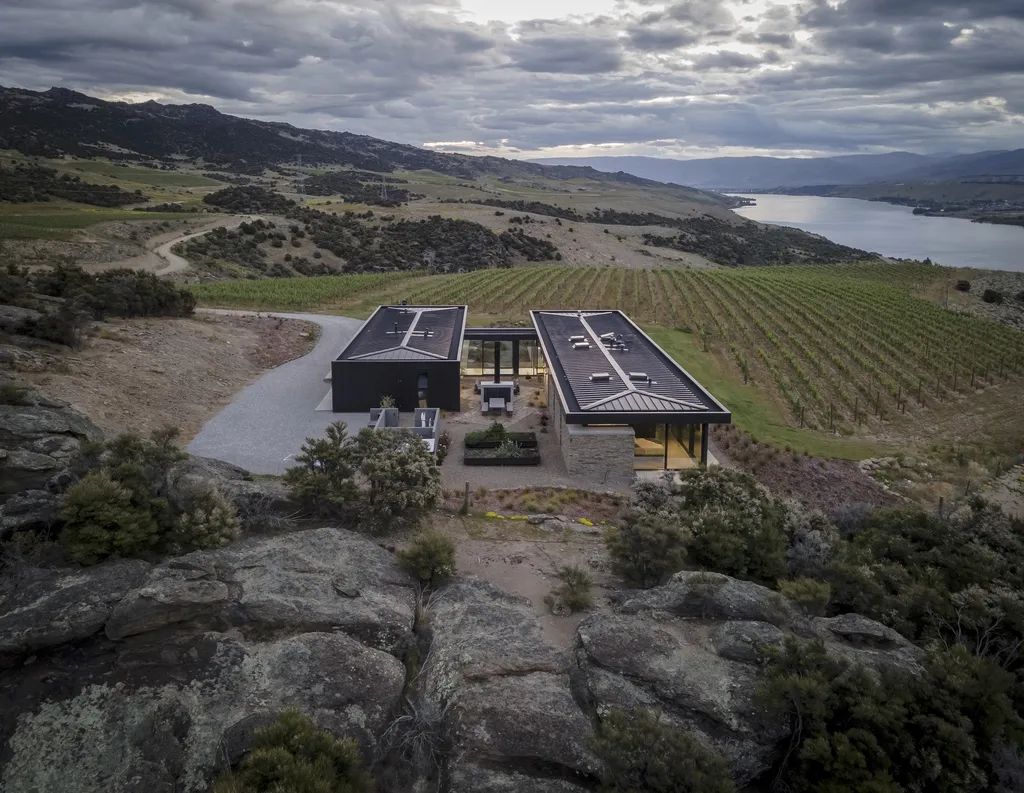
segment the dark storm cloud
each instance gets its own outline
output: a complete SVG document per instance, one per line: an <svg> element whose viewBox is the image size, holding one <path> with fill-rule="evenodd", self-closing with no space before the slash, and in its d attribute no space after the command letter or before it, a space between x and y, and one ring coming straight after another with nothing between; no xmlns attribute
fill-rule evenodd
<svg viewBox="0 0 1024 793"><path fill-rule="evenodd" d="M1020 144L1024 110L1024 3L1019 0L844 0L624 0L608 15L554 13L552 19L470 23L451 0L0 0L0 82L39 89L56 84L106 96L156 96L166 101L206 101L230 112L318 127L341 128L408 142L474 141L461 149L535 152L549 147L618 144L617 152L672 154L723 147L808 151L999 148Z"/></svg>

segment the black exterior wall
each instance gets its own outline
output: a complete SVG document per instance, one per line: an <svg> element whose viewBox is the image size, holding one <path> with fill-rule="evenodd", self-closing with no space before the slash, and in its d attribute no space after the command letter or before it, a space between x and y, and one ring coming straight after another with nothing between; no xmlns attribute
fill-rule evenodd
<svg viewBox="0 0 1024 793"><path fill-rule="evenodd" d="M332 364L332 408L334 412L357 412L379 407L382 396L392 396L399 411L410 411L419 406L419 389L421 376L426 376L428 391L427 405L451 411L460 411L460 361L418 361L402 360L386 361L334 360Z"/></svg>

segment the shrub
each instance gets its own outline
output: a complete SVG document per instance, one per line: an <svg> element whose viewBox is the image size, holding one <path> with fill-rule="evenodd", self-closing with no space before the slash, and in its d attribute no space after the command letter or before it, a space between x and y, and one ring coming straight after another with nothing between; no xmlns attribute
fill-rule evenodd
<svg viewBox="0 0 1024 793"><path fill-rule="evenodd" d="M824 614L831 596L831 587L827 582L805 577L778 581L778 589L784 596L798 605L808 614L814 616L820 616Z"/></svg>
<svg viewBox="0 0 1024 793"><path fill-rule="evenodd" d="M29 393L28 389L10 382L0 384L0 404L13 405L25 405L30 404Z"/></svg>
<svg viewBox="0 0 1024 793"><path fill-rule="evenodd" d="M592 579L588 572L577 565L561 567L557 574L561 583L552 592L553 597L559 600L573 613L586 610L592 606L592 597L591 593Z"/></svg>
<svg viewBox="0 0 1024 793"><path fill-rule="evenodd" d="M211 490L197 498L190 508L182 513L178 519L178 524L171 539L173 549L177 552L183 552L196 548L213 548L225 545L238 537L241 532L241 525L236 509L218 490Z"/></svg>
<svg viewBox="0 0 1024 793"><path fill-rule="evenodd" d="M966 292L970 291L971 287L971 281L961 279L957 281L955 285L955 289L962 292Z"/></svg>
<svg viewBox="0 0 1024 793"><path fill-rule="evenodd" d="M952 793L989 790L988 758L1022 725L1012 712L1012 676L981 659L972 658L960 648L931 656L921 676L888 665L872 670L829 655L821 643L800 644L790 639L782 651L770 660L758 695L770 713L787 718L792 733L775 774L778 788L801 793L852 793L856 791Z"/></svg>
<svg viewBox="0 0 1024 793"><path fill-rule="evenodd" d="M159 526L152 512L134 503L131 491L104 472L98 471L89 474L67 492L61 514L64 524L59 540L69 559L82 565L91 565L110 557L129 557L148 556L156 550L160 537Z"/></svg>
<svg viewBox="0 0 1024 793"><path fill-rule="evenodd" d="M237 770L223 774L214 784L212 793L369 793L374 789L372 778L364 768L356 742L350 739L339 739L316 727L309 719L297 711L291 710L284 713L272 724L258 731L251 749L242 760Z"/></svg>
<svg viewBox="0 0 1024 793"><path fill-rule="evenodd" d="M704 745L690 733L670 726L649 710L641 709L631 712L613 709L602 718L592 743L593 752L602 760L599 791L606 793L732 793L735 789L725 760Z"/></svg>
<svg viewBox="0 0 1024 793"><path fill-rule="evenodd" d="M992 304L1002 304L1004 299L1003 294L997 290L988 288L983 291L982 299L984 302Z"/></svg>
<svg viewBox="0 0 1024 793"><path fill-rule="evenodd" d="M437 440L436 449L436 454L438 466L442 463L447 456L451 445L451 435L446 431L442 431Z"/></svg>
<svg viewBox="0 0 1024 793"><path fill-rule="evenodd" d="M642 587L651 587L662 583L669 575L682 569L686 558L686 536L672 519L662 515L631 511L623 519L617 528L610 528L605 535L605 542L612 560L613 568L630 583Z"/></svg>
<svg viewBox="0 0 1024 793"><path fill-rule="evenodd" d="M435 532L422 532L413 541L410 546L398 553L399 563L404 570L426 587L434 587L451 577L456 572L455 547L449 538Z"/></svg>
<svg viewBox="0 0 1024 793"><path fill-rule="evenodd" d="M320 515L338 515L353 507L359 495L355 477L357 462L355 452L355 442L347 433L345 422L334 422L326 428L326 438L307 438L295 460L299 464L288 469L284 476L284 482L297 502Z"/></svg>
<svg viewBox="0 0 1024 793"><path fill-rule="evenodd" d="M415 527L427 512L436 505L440 490L440 477L435 458L418 437L404 430L375 431L366 427L356 437L356 452L359 473L366 486L360 517L364 524L371 532L380 533L395 529Z"/></svg>
<svg viewBox="0 0 1024 793"><path fill-rule="evenodd" d="M522 450L516 442L510 438L506 438L500 442L493 456L504 458L517 458L522 456Z"/></svg>

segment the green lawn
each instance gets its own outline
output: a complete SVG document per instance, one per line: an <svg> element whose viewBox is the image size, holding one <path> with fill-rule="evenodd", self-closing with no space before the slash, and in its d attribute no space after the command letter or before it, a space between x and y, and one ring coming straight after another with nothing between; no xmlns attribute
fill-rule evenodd
<svg viewBox="0 0 1024 793"><path fill-rule="evenodd" d="M709 353L704 352L697 335L657 326L644 326L649 335L731 411L734 423L760 441L821 457L856 460L887 454L891 450L881 444L789 426L781 410L757 384L745 384L727 367L723 366Z"/></svg>
<svg viewBox="0 0 1024 793"><path fill-rule="evenodd" d="M155 169L127 166L120 166L108 161L96 160L79 160L69 164L57 161L52 164L62 171L78 174L87 182L90 175L102 176L122 182L128 182L138 185L147 185L157 187L207 187L222 186L223 183L190 171L164 171Z"/></svg>

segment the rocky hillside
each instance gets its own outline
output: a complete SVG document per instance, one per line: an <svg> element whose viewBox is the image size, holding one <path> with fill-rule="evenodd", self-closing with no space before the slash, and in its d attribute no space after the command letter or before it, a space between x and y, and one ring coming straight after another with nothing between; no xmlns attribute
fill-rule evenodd
<svg viewBox="0 0 1024 793"><path fill-rule="evenodd" d="M662 587L622 597L611 613L591 616L578 627L575 653L563 654L544 642L529 603L475 579L456 580L435 594L418 615L415 583L399 570L391 553L365 537L342 529L321 528L247 541L153 565L140 561L112 561L82 573L24 569L0 593L1 787L10 793L40 790L203 791L214 773L249 747L253 731L287 707L299 706L322 728L357 739L367 757L386 758L385 790L433 789L438 777L450 792L581 793L594 787L600 762L590 745L595 716L611 707L653 706L727 756L736 780L745 782L769 769L788 724L768 717L754 697L761 674L757 648L780 645L785 637L824 642L830 653L871 668L917 669L919 651L892 631L859 616L808 619L776 592L724 576L682 572ZM404 730L416 730L443 749L437 764L404 762L395 750Z"/></svg>

